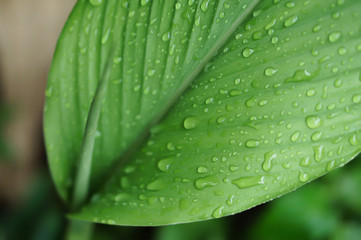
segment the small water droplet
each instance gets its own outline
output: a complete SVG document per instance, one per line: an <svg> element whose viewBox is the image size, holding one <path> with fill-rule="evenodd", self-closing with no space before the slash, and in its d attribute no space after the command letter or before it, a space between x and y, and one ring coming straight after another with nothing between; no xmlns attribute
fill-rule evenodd
<svg viewBox="0 0 361 240"><path fill-rule="evenodd" d="M284 23L285 28L286 27L289 27L293 25L297 22L298 18L298 17L294 15L287 19L286 20Z"/></svg>
<svg viewBox="0 0 361 240"><path fill-rule="evenodd" d="M328 171L332 171L336 166L336 162L337 161L333 160L331 161L327 164L326 169Z"/></svg>
<svg viewBox="0 0 361 240"><path fill-rule="evenodd" d="M309 179L309 175L308 174L301 171L299 173L299 180L302 182L307 182Z"/></svg>
<svg viewBox="0 0 361 240"><path fill-rule="evenodd" d="M273 76L278 70L274 68L270 67L268 68L266 68L264 73L265 73L266 76Z"/></svg>
<svg viewBox="0 0 361 240"><path fill-rule="evenodd" d="M338 41L341 37L342 36L341 32L332 32L334 33L330 33L328 38L330 42L334 42Z"/></svg>
<svg viewBox="0 0 361 240"><path fill-rule="evenodd" d="M171 36L171 33L169 32L167 32L162 35L162 40L165 41L169 41Z"/></svg>
<svg viewBox="0 0 361 240"><path fill-rule="evenodd" d="M355 94L357 95L353 95L352 99L353 103L358 104L356 103L361 103L361 94Z"/></svg>
<svg viewBox="0 0 361 240"><path fill-rule="evenodd" d="M103 0L89 0L90 4L94 6L100 6L103 2Z"/></svg>
<svg viewBox="0 0 361 240"><path fill-rule="evenodd" d="M300 166L306 167L310 165L311 161L309 156L307 156L303 158L300 160Z"/></svg>
<svg viewBox="0 0 361 240"><path fill-rule="evenodd" d="M243 57L247 58L251 56L254 52L254 49L250 48L245 48L242 53Z"/></svg>
<svg viewBox="0 0 361 240"><path fill-rule="evenodd" d="M204 174L202 173L207 173L208 171L208 169L204 166L199 166L197 169L197 173Z"/></svg>
<svg viewBox="0 0 361 240"><path fill-rule="evenodd" d="M292 142L296 142L299 138L301 134L299 133L301 132L297 131L295 132L291 135L290 139Z"/></svg>

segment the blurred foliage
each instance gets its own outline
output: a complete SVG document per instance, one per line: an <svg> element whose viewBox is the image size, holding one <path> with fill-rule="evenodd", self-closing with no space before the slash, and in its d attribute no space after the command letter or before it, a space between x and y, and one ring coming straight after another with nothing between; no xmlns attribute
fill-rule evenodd
<svg viewBox="0 0 361 240"><path fill-rule="evenodd" d="M346 240L359 240L361 236L361 158L360 156L349 165L325 176L319 180L308 185L269 204L269 208L265 211L250 231L248 239L260 239L265 240L284 239L303 240L308 239L312 240L319 239Z"/></svg>
<svg viewBox="0 0 361 240"><path fill-rule="evenodd" d="M361 235L361 156L349 164L295 191L269 203L233 216L207 221L161 227L121 227L97 224L93 229L92 240L142 239L161 240L224 240L228 239L263 240L289 239L296 240L359 240ZM19 208L0 213L0 239L31 239L42 240L63 239L66 231L66 217L62 214L66 211L58 199L48 175L43 173L35 180L24 201Z"/></svg>
<svg viewBox="0 0 361 240"><path fill-rule="evenodd" d="M0 160L9 160L11 156L11 151L9 146L5 138L5 127L7 123L8 123L10 119L11 111L9 107L7 105L1 104L1 101L0 103Z"/></svg>

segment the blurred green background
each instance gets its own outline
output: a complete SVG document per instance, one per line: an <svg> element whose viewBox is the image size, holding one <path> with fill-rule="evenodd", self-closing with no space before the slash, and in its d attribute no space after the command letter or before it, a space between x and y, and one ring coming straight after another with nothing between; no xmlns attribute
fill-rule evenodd
<svg viewBox="0 0 361 240"><path fill-rule="evenodd" d="M66 211L56 194L49 175L42 135L42 110L47 73L51 60L57 37L75 0L0 0L0 239L64 239L68 220L63 216ZM361 156L344 167L336 170L324 177L305 186L294 192L268 203L229 217L196 223L161 227L119 227L103 225L95 225L91 239L111 240L116 239L187 240L218 240L229 239L264 240L293 239L329 240L361 240Z"/></svg>

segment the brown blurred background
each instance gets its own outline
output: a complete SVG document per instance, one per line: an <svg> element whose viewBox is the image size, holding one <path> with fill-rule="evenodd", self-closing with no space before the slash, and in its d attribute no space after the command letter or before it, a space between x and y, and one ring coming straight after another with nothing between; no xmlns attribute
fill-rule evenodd
<svg viewBox="0 0 361 240"><path fill-rule="evenodd" d="M0 201L13 206L21 197L37 171L40 160L43 156L42 129L42 112L47 75L57 38L66 19L70 12L76 0L0 0L0 137L5 146L0 153Z"/></svg>

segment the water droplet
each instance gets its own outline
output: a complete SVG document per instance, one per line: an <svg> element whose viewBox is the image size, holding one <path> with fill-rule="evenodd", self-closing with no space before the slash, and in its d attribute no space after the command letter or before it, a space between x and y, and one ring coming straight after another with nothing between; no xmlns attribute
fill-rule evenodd
<svg viewBox="0 0 361 240"><path fill-rule="evenodd" d="M274 36L271 38L271 42L274 44L277 44L279 40L280 39L276 36Z"/></svg>
<svg viewBox="0 0 361 240"><path fill-rule="evenodd" d="M336 162L337 161L333 160L327 164L326 169L328 171L332 171L336 166Z"/></svg>
<svg viewBox="0 0 361 240"><path fill-rule="evenodd" d="M249 139L251 140L247 140L246 145L246 147L251 148L255 148L259 146L260 144L261 143L257 140Z"/></svg>
<svg viewBox="0 0 361 240"><path fill-rule="evenodd" d="M125 193L120 193L118 194L114 197L114 199L117 203L118 202L124 201L129 198L129 194Z"/></svg>
<svg viewBox="0 0 361 240"><path fill-rule="evenodd" d="M146 187L148 190L156 191L160 190L165 189L168 185L164 179L163 178L159 178L149 183Z"/></svg>
<svg viewBox="0 0 361 240"><path fill-rule="evenodd" d="M285 80L286 84L288 82L303 82L312 80L313 76L314 78L313 74L312 74L305 69L303 69L295 71L293 76L289 78L286 78Z"/></svg>
<svg viewBox="0 0 361 240"><path fill-rule="evenodd" d="M232 181L232 183L238 187L238 188L242 189L256 186L261 185L265 183L265 177L263 176L255 176L251 177L241 177Z"/></svg>
<svg viewBox="0 0 361 240"><path fill-rule="evenodd" d="M171 37L171 33L169 32L167 32L162 35L162 40L165 41L169 41L170 37Z"/></svg>
<svg viewBox="0 0 361 240"><path fill-rule="evenodd" d="M299 173L299 180L302 182L307 182L309 179L309 175L308 174L301 171Z"/></svg>
<svg viewBox="0 0 361 240"><path fill-rule="evenodd" d="M175 149L175 147L173 143L172 142L168 142L170 143L167 143L167 149L170 151L174 151Z"/></svg>
<svg viewBox="0 0 361 240"><path fill-rule="evenodd" d="M210 0L203 0L203 2L201 4L201 9L203 12L207 12L209 6Z"/></svg>
<svg viewBox="0 0 361 240"><path fill-rule="evenodd" d="M166 159L161 159L158 163L157 165L160 171L165 172L167 172L169 169L172 163L172 159L170 158L164 158Z"/></svg>
<svg viewBox="0 0 361 240"><path fill-rule="evenodd" d="M147 71L147 75L150 76L150 77L155 75L156 70L154 69L150 69Z"/></svg>
<svg viewBox="0 0 361 240"><path fill-rule="evenodd" d="M246 58L250 57L254 52L254 49L250 48L245 48L242 53L242 55Z"/></svg>
<svg viewBox="0 0 361 240"><path fill-rule="evenodd" d="M314 89L309 89L306 93L307 96L310 97L314 96L316 94L316 90Z"/></svg>
<svg viewBox="0 0 361 240"><path fill-rule="evenodd" d="M107 43L109 38L110 33L110 29L108 29L105 33L101 40L101 42L103 45Z"/></svg>
<svg viewBox="0 0 361 240"><path fill-rule="evenodd" d="M103 2L103 0L89 0L90 4L94 6L98 6L102 4Z"/></svg>
<svg viewBox="0 0 361 240"><path fill-rule="evenodd" d="M213 175L208 176L203 178L200 178L195 181L195 187L200 190L205 189L203 188L215 186L219 183L219 179L215 176Z"/></svg>
<svg viewBox="0 0 361 240"><path fill-rule="evenodd" d="M359 145L359 141L358 141L356 133L352 135L349 139L350 144L354 146L355 146Z"/></svg>
<svg viewBox="0 0 361 240"><path fill-rule="evenodd" d="M230 96L240 96L242 94L242 90L240 89L234 89L230 91Z"/></svg>
<svg viewBox="0 0 361 240"><path fill-rule="evenodd" d="M323 132L322 131L318 131L314 133L313 133L311 137L311 140L315 142L320 140L323 134Z"/></svg>
<svg viewBox="0 0 361 240"><path fill-rule="evenodd" d="M323 122L321 118L319 116L315 115L311 115L307 117L306 118L306 124L310 129L314 129L319 127L321 126Z"/></svg>
<svg viewBox="0 0 361 240"><path fill-rule="evenodd" d="M196 127L198 123L198 122L197 118L193 117L188 117L184 120L183 124L184 128L188 130L196 128Z"/></svg>
<svg viewBox="0 0 361 240"><path fill-rule="evenodd" d="M264 161L262 166L264 171L266 171L266 172L271 170L272 166L272 162L277 156L277 154L273 151L269 152L267 152L264 156Z"/></svg>
<svg viewBox="0 0 361 240"><path fill-rule="evenodd" d="M299 138L301 134L299 133L301 132L297 131L295 132L291 135L290 139L292 142L296 142Z"/></svg>
<svg viewBox="0 0 361 240"><path fill-rule="evenodd" d="M197 169L197 173L204 174L202 173L207 173L208 171L208 169L204 166L199 166Z"/></svg>
<svg viewBox="0 0 361 240"><path fill-rule="evenodd" d="M182 198L179 202L179 208L180 210L184 210L188 209L191 205L191 201L190 200L186 198Z"/></svg>
<svg viewBox="0 0 361 240"><path fill-rule="evenodd" d="M347 48L343 47L341 47L338 49L338 53L341 55L346 55L348 52Z"/></svg>
<svg viewBox="0 0 361 240"><path fill-rule="evenodd" d="M314 157L316 162L318 162L322 160L324 152L324 146L322 145L317 145L319 146L315 146L313 147L314 153Z"/></svg>
<svg viewBox="0 0 361 240"><path fill-rule="evenodd" d="M353 103L358 104L356 103L361 103L361 94L357 94L353 96L352 99Z"/></svg>
<svg viewBox="0 0 361 240"><path fill-rule="evenodd" d="M330 36L328 38L330 42L334 42L338 41L341 37L342 36L341 32L334 32L328 35Z"/></svg>
<svg viewBox="0 0 361 240"><path fill-rule="evenodd" d="M224 215L223 211L224 207L222 206L221 206L217 208L213 211L212 216L215 218L219 218L223 216Z"/></svg>
<svg viewBox="0 0 361 240"><path fill-rule="evenodd" d="M273 76L278 70L274 68L270 67L268 68L266 68L264 73L265 73L266 76Z"/></svg>
<svg viewBox="0 0 361 240"><path fill-rule="evenodd" d="M285 21L284 24L285 27L289 27L293 25L297 22L298 18L298 17L294 15L295 16L292 16Z"/></svg>
<svg viewBox="0 0 361 240"><path fill-rule="evenodd" d="M321 30L322 27L323 26L318 24L313 27L313 32L317 32Z"/></svg>
<svg viewBox="0 0 361 240"><path fill-rule="evenodd" d="M151 0L141 0L141 5L143 6L147 5L150 1Z"/></svg>
<svg viewBox="0 0 361 240"><path fill-rule="evenodd" d="M207 105L212 103L214 101L214 97L210 97L205 100L205 104L207 104Z"/></svg>
<svg viewBox="0 0 361 240"><path fill-rule="evenodd" d="M300 160L300 166L306 167L310 165L311 161L309 156L305 157Z"/></svg>

